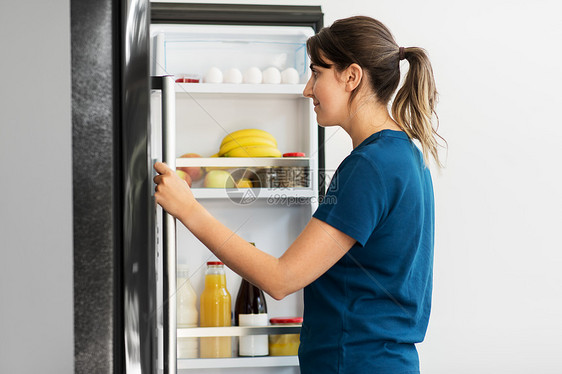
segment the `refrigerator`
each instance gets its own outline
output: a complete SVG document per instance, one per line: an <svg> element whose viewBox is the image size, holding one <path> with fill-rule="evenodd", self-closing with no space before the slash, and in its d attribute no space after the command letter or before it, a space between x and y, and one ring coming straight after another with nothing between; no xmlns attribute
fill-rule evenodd
<svg viewBox="0 0 562 374"><path fill-rule="evenodd" d="M306 40L316 32L321 18L321 9L308 7L290 7L153 3L151 11L150 40L150 68L152 79L151 96L150 161L163 160L173 167L191 167L209 174L214 170L228 171L235 179L243 176L251 180L251 187L217 188L207 186L206 175L192 182L192 191L199 202L238 235L278 258L306 226L318 204L323 186L320 170L323 165L322 130L317 126L311 100L302 95L309 73L309 61L306 50ZM231 328L214 329L204 328L175 329L175 292L184 285L176 283L176 266L180 264L189 268L189 280L198 296L203 292L206 261L217 260L187 229L157 208L155 238L157 341L158 370L187 373L298 373L298 357L291 356L237 357L238 339L249 334L298 333L299 327ZM216 157L222 140L231 133L245 129L258 129L266 131L275 137L279 151L289 157ZM177 337L201 338L210 334L228 335L232 341L232 358L203 359L175 357ZM266 295L269 317L303 317L302 290L277 301ZM227 286L234 305L242 278L226 267ZM301 13L315 11L316 23L307 25ZM202 157L180 158L184 154L195 154Z"/></svg>
<svg viewBox="0 0 562 374"><path fill-rule="evenodd" d="M214 259L209 251L182 226L165 214L154 202L153 162L163 160L173 167L201 167L206 171L218 168L232 172L243 169L259 175L258 170L297 171L306 173L305 185L268 185L229 189L205 188L204 179L193 182L193 194L212 214L243 238L269 253L279 257L306 225L324 193L324 131L316 123L311 101L301 95L309 75L305 41L324 25L320 6L288 6L180 3L151 3L145 0L115 2L108 0L93 2L71 0L74 223L74 280L75 372L148 373L299 373L297 356L236 357L236 339L242 335L298 332L298 327L253 329L235 327L212 333L200 328L177 330L175 321L176 264L188 265L190 281L199 297L202 290L206 262ZM221 141L229 132L249 128L264 129L274 136L282 153L303 152L305 157L245 158L209 157L218 152ZM178 336L196 337L217 334L232 336L233 357L221 359L178 359L175 346ZM235 67L243 73L250 68L296 69L299 77L297 83L206 83L205 75L212 66L225 72ZM302 316L302 293L298 292L279 302L267 297L268 317ZM234 305L241 279L227 268L227 285ZM200 83L176 83L177 78L194 75ZM184 153L198 153L201 158L179 158Z"/></svg>

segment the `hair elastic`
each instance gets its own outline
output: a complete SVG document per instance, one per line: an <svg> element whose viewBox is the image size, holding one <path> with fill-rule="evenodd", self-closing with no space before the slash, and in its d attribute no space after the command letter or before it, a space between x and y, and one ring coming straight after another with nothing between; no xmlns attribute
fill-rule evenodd
<svg viewBox="0 0 562 374"><path fill-rule="evenodd" d="M405 48L403 47L399 47L399 60L404 60L405 58Z"/></svg>

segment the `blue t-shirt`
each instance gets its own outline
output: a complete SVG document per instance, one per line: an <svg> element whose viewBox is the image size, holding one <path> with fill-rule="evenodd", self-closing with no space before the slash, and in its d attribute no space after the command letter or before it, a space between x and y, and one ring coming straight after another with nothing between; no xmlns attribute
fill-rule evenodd
<svg viewBox="0 0 562 374"><path fill-rule="evenodd" d="M336 264L304 290L304 316L299 353L301 373L378 374L419 373L419 361L414 343L421 342L424 338L428 323L431 303L434 233L434 203L431 176L420 151L403 131L383 130L368 137L343 161L334 175L325 198L313 216L354 238L357 242Z"/></svg>

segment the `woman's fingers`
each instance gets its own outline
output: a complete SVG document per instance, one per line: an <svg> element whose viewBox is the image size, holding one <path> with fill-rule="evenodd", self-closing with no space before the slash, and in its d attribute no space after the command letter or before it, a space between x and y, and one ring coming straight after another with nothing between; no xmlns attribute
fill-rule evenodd
<svg viewBox="0 0 562 374"><path fill-rule="evenodd" d="M164 163L160 162L157 162L154 164L154 168L159 174L154 177L153 180L156 185L156 191L158 186L159 185L165 181L165 177L173 175L173 171Z"/></svg>
<svg viewBox="0 0 562 374"><path fill-rule="evenodd" d="M164 163L160 162L156 162L154 165L154 169L160 174L165 174L166 172L173 171Z"/></svg>

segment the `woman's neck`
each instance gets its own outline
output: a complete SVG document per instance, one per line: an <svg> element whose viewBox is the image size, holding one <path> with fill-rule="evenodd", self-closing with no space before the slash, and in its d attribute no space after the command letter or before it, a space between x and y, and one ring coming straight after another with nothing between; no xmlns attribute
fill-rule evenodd
<svg viewBox="0 0 562 374"><path fill-rule="evenodd" d="M386 107L377 103L370 102L363 105L359 105L356 109L351 111L352 116L346 126L342 126L350 136L352 140L353 148L355 148L371 135L382 130L387 129L401 131L400 128L390 115Z"/></svg>

